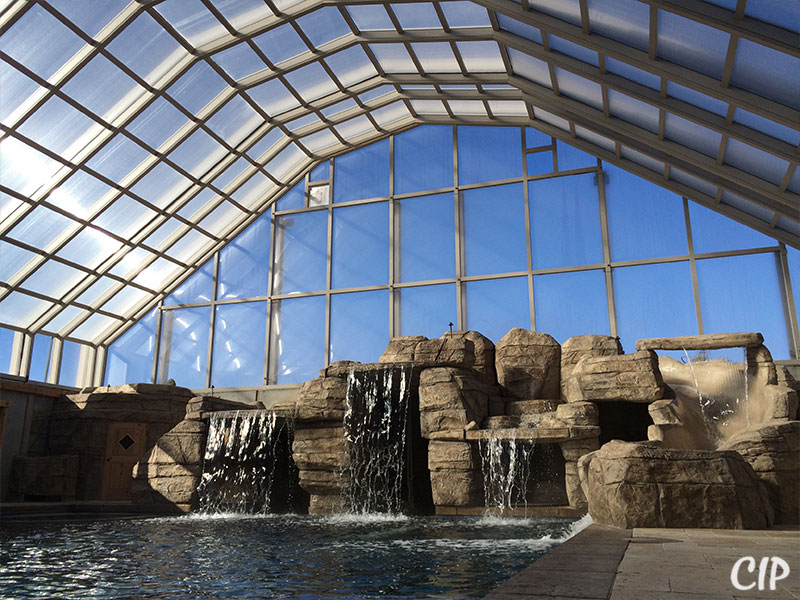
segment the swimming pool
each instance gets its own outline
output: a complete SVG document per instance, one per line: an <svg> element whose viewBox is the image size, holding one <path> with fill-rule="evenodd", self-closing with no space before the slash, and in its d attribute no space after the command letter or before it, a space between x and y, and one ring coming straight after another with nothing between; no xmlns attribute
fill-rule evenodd
<svg viewBox="0 0 800 600"><path fill-rule="evenodd" d="M159 598L175 600L222 598L472 598L481 596L577 531L586 522L563 519L517 519L339 515L330 517L290 515L192 515L181 517L70 521L7 521L0 524L0 598Z"/></svg>

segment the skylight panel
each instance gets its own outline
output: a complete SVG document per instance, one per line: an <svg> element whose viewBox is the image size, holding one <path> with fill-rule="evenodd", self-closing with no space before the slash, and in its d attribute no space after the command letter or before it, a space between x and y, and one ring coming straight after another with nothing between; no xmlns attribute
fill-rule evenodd
<svg viewBox="0 0 800 600"><path fill-rule="evenodd" d="M214 138L202 129L198 129L175 149L169 155L170 160L194 176L198 178L205 173L228 153Z"/></svg>
<svg viewBox="0 0 800 600"><path fill-rule="evenodd" d="M374 100L396 92L396 90L393 86L387 85L381 85L364 92L358 96L360 101L363 103L367 103Z"/></svg>
<svg viewBox="0 0 800 600"><path fill-rule="evenodd" d="M790 219L780 215L776 223L776 227L792 234L793 235L800 237L800 224L796 221Z"/></svg>
<svg viewBox="0 0 800 600"><path fill-rule="evenodd" d="M771 222L773 217L773 213L762 206L733 193L726 190L722 194L721 202L737 209L756 218L766 222Z"/></svg>
<svg viewBox="0 0 800 600"><path fill-rule="evenodd" d="M417 29L441 29L442 25L432 3L426 2L414 2L406 4L391 4L390 6L399 21L402 28L406 30Z"/></svg>
<svg viewBox="0 0 800 600"><path fill-rule="evenodd" d="M171 282L181 269L179 265L163 257L157 259L132 280L133 282L146 288L153 290L158 290L162 289Z"/></svg>
<svg viewBox="0 0 800 600"><path fill-rule="evenodd" d="M715 158L718 152L722 137L722 134L695 123L682 118L674 114L667 112L665 120L665 128L664 132L666 138Z"/></svg>
<svg viewBox="0 0 800 600"><path fill-rule="evenodd" d="M76 298L76 302L89 306L93 306L95 302L109 290L114 287L119 285L117 282L107 277L102 277L94 283ZM59 329L61 329L69 323L65 321Z"/></svg>
<svg viewBox="0 0 800 600"><path fill-rule="evenodd" d="M658 10L658 34L657 38L658 56L672 62L721 80L730 37L728 33L701 23L664 10Z"/></svg>
<svg viewBox="0 0 800 600"><path fill-rule="evenodd" d="M79 283L85 277L86 273L64 264L53 260L47 260L37 270L22 282L21 287L28 291L35 292L55 299L59 299Z"/></svg>
<svg viewBox="0 0 800 600"><path fill-rule="evenodd" d="M266 176L260 172L256 172L244 185L231 195L231 198L246 208L251 209L255 207L268 193L276 185ZM199 224L208 231L212 231L211 226L210 217L220 211L221 206Z"/></svg>
<svg viewBox="0 0 800 600"><path fill-rule="evenodd" d="M653 74L610 57L606 57L606 68L608 72L625 78L637 83L648 87L655 90L660 90L661 78L657 75Z"/></svg>
<svg viewBox="0 0 800 600"><path fill-rule="evenodd" d="M395 43L388 43L384 44L372 44L368 46L378 61L383 71L387 73L417 73L418 70L411 58L406 48L403 44Z"/></svg>
<svg viewBox="0 0 800 600"><path fill-rule="evenodd" d="M548 34L550 48L555 51L577 59L597 67L599 63L597 52L575 43L552 34Z"/></svg>
<svg viewBox="0 0 800 600"><path fill-rule="evenodd" d="M192 45L197 48L209 42L229 34L222 24L203 4L200 0L167 0L156 5L156 10Z"/></svg>
<svg viewBox="0 0 800 600"><path fill-rule="evenodd" d="M744 89L785 104L796 110L800 110L800 79L797 75L800 71L800 59L744 39L740 39L738 45L731 78L731 85Z"/></svg>
<svg viewBox="0 0 800 600"><path fill-rule="evenodd" d="M239 80L256 73L267 70L267 66L264 62L246 42L242 42L213 55L212 58L232 79Z"/></svg>
<svg viewBox="0 0 800 600"><path fill-rule="evenodd" d="M166 92L170 95L192 114L197 114L212 100L228 87L224 79L212 69L208 63L201 61L192 67L172 85Z"/></svg>
<svg viewBox="0 0 800 600"><path fill-rule="evenodd" d="M780 185L786 173L789 166L788 162L773 155L732 138L728 140L725 155L724 162L741 170L755 175L776 185Z"/></svg>
<svg viewBox="0 0 800 600"><path fill-rule="evenodd" d="M65 161L70 161L84 149L86 145L90 141L104 129L101 125L54 95L18 128L18 132L61 156Z"/></svg>
<svg viewBox="0 0 800 600"><path fill-rule="evenodd" d="M542 43L542 36L541 31L537 28L526 24L501 14L497 14L497 18L500 29L514 34L518 36L541 45Z"/></svg>
<svg viewBox="0 0 800 600"><path fill-rule="evenodd" d="M48 79L57 71L84 46L84 42L39 4L34 4L13 26L0 37L0 50L30 69L44 79ZM30 40L36 40L37 44L32 44Z"/></svg>
<svg viewBox="0 0 800 600"><path fill-rule="evenodd" d="M63 165L15 138L8 136L0 141L0 179L6 187L12 189L25 196L30 197L54 175Z"/></svg>
<svg viewBox="0 0 800 600"><path fill-rule="evenodd" d="M129 173L151 155L139 145L121 133L115 136L100 149L86 164L90 168L119 184Z"/></svg>
<svg viewBox="0 0 800 600"><path fill-rule="evenodd" d="M800 132L740 108L735 109L733 121L765 134L776 138L789 144L794 145L800 144Z"/></svg>
<svg viewBox="0 0 800 600"><path fill-rule="evenodd" d="M142 248L138 247L126 253L122 259L110 270L110 274L120 277L126 277L133 272L137 270L146 262L152 260L156 255ZM112 280L106 280L109 282Z"/></svg>
<svg viewBox="0 0 800 600"><path fill-rule="evenodd" d="M655 133L658 131L658 127L659 111L657 107L638 100L614 90L608 90L609 107L611 115L622 119Z"/></svg>
<svg viewBox="0 0 800 600"><path fill-rule="evenodd" d="M663 173L664 169L664 163L624 145L621 148L621 156L637 164L657 173Z"/></svg>
<svg viewBox="0 0 800 600"><path fill-rule="evenodd" d="M213 4L231 25L239 31L260 20L273 16L272 12L266 4L261 0L213 0Z"/></svg>
<svg viewBox="0 0 800 600"><path fill-rule="evenodd" d="M148 13L142 13L107 45L107 49L122 62L146 81L152 85L159 81L166 73L182 59L188 56L188 52L159 24Z"/></svg>
<svg viewBox="0 0 800 600"><path fill-rule="evenodd" d="M467 71L471 73L492 72L505 72L506 69L497 43L492 41L471 41L469 42L457 42L457 48L463 62Z"/></svg>
<svg viewBox="0 0 800 600"><path fill-rule="evenodd" d="M300 106L300 102L284 85L279 79L275 78L249 89L245 92L270 116L275 116Z"/></svg>
<svg viewBox="0 0 800 600"><path fill-rule="evenodd" d="M153 296L147 292L131 286L124 286L108 301L100 307L104 311L123 316L135 307L143 304L153 299Z"/></svg>
<svg viewBox="0 0 800 600"><path fill-rule="evenodd" d="M28 213L22 221L15 225L6 236L34 247L45 250L59 237L76 223L68 218L43 206L38 206Z"/></svg>
<svg viewBox="0 0 800 600"><path fill-rule="evenodd" d="M345 139L350 141L366 134L374 134L376 131L372 123L365 116L361 115L339 124L335 126L336 131Z"/></svg>
<svg viewBox="0 0 800 600"><path fill-rule="evenodd" d="M220 175L215 178L212 182L218 189L223 189L248 169L252 167L251 163L244 157L240 157L225 169ZM190 205L200 201L204 205L207 200L213 199L215 193L211 189L207 189L191 200ZM191 216L192 213L185 215L183 208L178 214L183 216Z"/></svg>
<svg viewBox="0 0 800 600"><path fill-rule="evenodd" d="M273 64L278 64L285 61L310 51L308 47L294 28L289 22L285 24L270 30L265 33L254 38L253 41Z"/></svg>
<svg viewBox="0 0 800 600"><path fill-rule="evenodd" d="M0 60L0 123L11 127L19 118L36 100L35 96L40 96L45 90L29 78L4 61Z"/></svg>
<svg viewBox="0 0 800 600"><path fill-rule="evenodd" d="M13 292L0 301L0 312L3 316L3 320L7 323L21 327L29 327L53 305L52 302L29 296L20 292Z"/></svg>
<svg viewBox="0 0 800 600"><path fill-rule="evenodd" d="M581 23L579 0L530 0L529 4L531 9L545 13L576 25L580 25Z"/></svg>
<svg viewBox="0 0 800 600"><path fill-rule="evenodd" d="M450 28L484 27L491 27L491 23L486 9L472 2L466 1L449 1L445 2L441 2L440 6L445 16L447 23Z"/></svg>
<svg viewBox="0 0 800 600"><path fill-rule="evenodd" d="M47 199L48 202L80 219L87 219L92 213L97 203L113 189L84 171L77 171L72 175L60 186L51 192Z"/></svg>
<svg viewBox="0 0 800 600"><path fill-rule="evenodd" d="M327 118L331 117L345 111L358 106L354 99L349 98L321 110L322 115Z"/></svg>
<svg viewBox="0 0 800 600"><path fill-rule="evenodd" d="M90 62L83 66L69 82L62 88L66 93L86 108L107 121L111 122L125 111L139 98L147 91L113 64L109 59L101 55L96 55Z"/></svg>
<svg viewBox="0 0 800 600"><path fill-rule="evenodd" d="M44 330L57 334L67 325L75 319L89 314L89 312L73 306L68 306L60 312L46 323L43 327Z"/></svg>
<svg viewBox="0 0 800 600"><path fill-rule="evenodd" d="M615 151L615 145L614 141L597 133L579 125L575 125L575 130L576 136L608 151L613 152Z"/></svg>
<svg viewBox="0 0 800 600"><path fill-rule="evenodd" d="M235 147L259 125L263 122L263 117L257 112L239 95L235 95L218 111L207 120L207 126L230 145Z"/></svg>
<svg viewBox="0 0 800 600"><path fill-rule="evenodd" d="M533 107L534 114L534 118L554 126L565 131L569 131L569 123L567 120L546 111L538 107Z"/></svg>
<svg viewBox="0 0 800 600"><path fill-rule="evenodd" d="M82 265L91 270L95 269L99 266L109 257L122 247L122 243L99 230L89 227L82 230L56 254L61 257L74 263Z"/></svg>
<svg viewBox="0 0 800 600"><path fill-rule="evenodd" d="M0 191L0 224L13 213L22 205L26 203L19 199L9 195L4 192Z"/></svg>
<svg viewBox="0 0 800 600"><path fill-rule="evenodd" d="M159 97L127 126L127 130L152 148L157 149L188 122L188 118L163 97Z"/></svg>
<svg viewBox="0 0 800 600"><path fill-rule="evenodd" d="M319 63L311 63L311 64L286 74L286 78L289 83L307 103L330 94L338 90L337 87Z"/></svg>
<svg viewBox="0 0 800 600"><path fill-rule="evenodd" d="M89 341L93 341L105 331L122 324L121 320L104 315L95 313L74 330L70 335L77 338Z"/></svg>
<svg viewBox="0 0 800 600"><path fill-rule="evenodd" d="M327 128L315 133L305 136L299 141L310 151L316 153L320 153L325 150L341 144L340 140Z"/></svg>
<svg viewBox="0 0 800 600"><path fill-rule="evenodd" d="M466 116L485 116L487 115L485 107L481 101L469 100L448 100L447 103L453 113L457 116L463 115Z"/></svg>
<svg viewBox="0 0 800 600"><path fill-rule="evenodd" d="M203 249L211 245L213 240L199 231L192 229L184 235L171 247L166 252L167 255L183 263L189 264L194 256Z"/></svg>
<svg viewBox="0 0 800 600"><path fill-rule="evenodd" d="M447 116L448 114L447 110L443 102L439 100L410 100L412 108L418 115L426 115Z"/></svg>
<svg viewBox="0 0 800 600"><path fill-rule="evenodd" d="M420 63L423 69L427 73L459 73L461 70L451 48L450 44L446 42L426 42L412 44L412 48Z"/></svg>
<svg viewBox="0 0 800 600"><path fill-rule="evenodd" d="M138 232L149 222L157 216L156 212L127 196L121 196L93 220L94 224L122 238L128 238Z"/></svg>
<svg viewBox="0 0 800 600"><path fill-rule="evenodd" d="M270 161L265 166L268 172L278 179L286 183L288 175L298 169L298 167L305 167L310 160L304 152L302 152L293 142L280 152Z"/></svg>
<svg viewBox="0 0 800 600"><path fill-rule="evenodd" d="M247 215L235 206L228 202L223 202L210 213L199 225L201 227L213 235L220 237L234 224L238 222Z"/></svg>
<svg viewBox="0 0 800 600"><path fill-rule="evenodd" d="M298 24L315 47L321 46L327 43L352 33L350 28L338 10L333 7L323 7L296 19Z"/></svg>
<svg viewBox="0 0 800 600"><path fill-rule="evenodd" d="M692 89L668 80L667 85L667 95L673 97L720 116L725 117L728 111L728 104L724 102Z"/></svg>
<svg viewBox="0 0 800 600"><path fill-rule="evenodd" d="M160 209L164 209L181 193L191 185L191 181L164 163L159 163L130 189L132 193L136 194Z"/></svg>
<svg viewBox="0 0 800 600"><path fill-rule="evenodd" d="M72 0L48 0L50 5L84 31L89 37L94 37L107 25L129 4L129 0L106 0L89 3Z"/></svg>
<svg viewBox="0 0 800 600"><path fill-rule="evenodd" d="M273 127L255 144L247 151L248 156L255 160L259 160L267 152L286 137L283 131L276 127Z"/></svg>
<svg viewBox="0 0 800 600"><path fill-rule="evenodd" d="M2 261L0 261L0 280L6 282L10 282L14 276L36 256L34 253L7 242L0 240L0 256L2 256Z"/></svg>
<svg viewBox="0 0 800 600"><path fill-rule="evenodd" d="M301 117L293 120L285 125L290 131L294 132L310 124L319 122L319 118L316 113L312 112Z"/></svg>
<svg viewBox="0 0 800 600"><path fill-rule="evenodd" d="M562 68L556 67L555 72L559 87L560 93L578 100L601 111L602 109L602 95L601 86L597 83L575 74Z"/></svg>
<svg viewBox="0 0 800 600"><path fill-rule="evenodd" d="M588 0L588 11L591 31L642 50L647 50L649 46L649 18L650 8L648 4L635 0Z"/></svg>
<svg viewBox="0 0 800 600"><path fill-rule="evenodd" d="M524 102L520 101L494 100L489 100L488 103L492 114L496 116L515 116L526 117L528 116L527 109Z"/></svg>
<svg viewBox="0 0 800 600"><path fill-rule="evenodd" d="M365 80L378 75L378 73L361 46L357 45L338 52L326 58L325 63L332 69L336 76L343 86L348 87Z"/></svg>
<svg viewBox="0 0 800 600"><path fill-rule="evenodd" d="M363 31L378 30L396 30L385 8L381 5L376 4L374 5L352 5L345 7L348 13L355 23L359 30Z"/></svg>
<svg viewBox="0 0 800 600"><path fill-rule="evenodd" d="M709 197L715 197L717 189L716 187L706 181L677 168L671 166L670 171L670 178L677 182L687 186Z"/></svg>
<svg viewBox="0 0 800 600"><path fill-rule="evenodd" d="M800 3L796 2L777 2L774 0L749 0L745 6L745 16L750 17L787 29L796 33L800 33Z"/></svg>
<svg viewBox="0 0 800 600"><path fill-rule="evenodd" d="M513 49L509 48L508 53L513 73L517 75L546 87L552 90L552 84L548 67L545 62Z"/></svg>

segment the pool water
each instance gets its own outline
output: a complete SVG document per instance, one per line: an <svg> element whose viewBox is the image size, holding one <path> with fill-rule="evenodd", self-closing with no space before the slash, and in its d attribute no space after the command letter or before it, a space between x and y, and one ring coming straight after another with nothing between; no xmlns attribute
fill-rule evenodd
<svg viewBox="0 0 800 600"><path fill-rule="evenodd" d="M340 515L326 518L293 515L190 515L185 517L45 522L0 522L0 598L151 598L189 600L213 598L472 598L481 596L580 529L585 520L469 518Z"/></svg>

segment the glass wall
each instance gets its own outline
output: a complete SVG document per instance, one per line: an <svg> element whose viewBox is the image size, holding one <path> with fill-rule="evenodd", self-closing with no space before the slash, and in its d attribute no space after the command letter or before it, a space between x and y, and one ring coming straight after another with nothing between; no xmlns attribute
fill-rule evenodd
<svg viewBox="0 0 800 600"><path fill-rule="evenodd" d="M775 359L790 359L793 346L787 290L789 272L798 265L798 253L774 240L528 127L422 126L320 164L245 231L174 291L159 307L110 346L105 380L111 384L150 379L155 364L157 381L173 380L187 387L228 387L298 383L314 377L326 364L341 359L375 362L391 336L419 334L436 338L449 328L478 330L496 342L513 326L548 332L561 342L574 335L592 333L620 336L625 351L632 352L637 338L752 330L762 331Z"/></svg>

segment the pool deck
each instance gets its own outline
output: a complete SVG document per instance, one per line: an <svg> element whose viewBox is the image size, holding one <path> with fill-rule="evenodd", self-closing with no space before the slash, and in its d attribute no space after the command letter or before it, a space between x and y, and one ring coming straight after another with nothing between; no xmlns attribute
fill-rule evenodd
<svg viewBox="0 0 800 600"><path fill-rule="evenodd" d="M486 600L554 600L559 599L582 600L727 600L757 598L800 600L800 530L777 530L639 529L625 530L592 525L544 556L485 596ZM769 566L766 570L765 590L758 591L758 565L762 557L781 557L791 567L788 577L777 582L775 591L769 589ZM742 565L738 580L744 586L754 584L751 590L736 590L731 581L731 570L738 559L748 556L756 558L756 573L751 573Z"/></svg>

